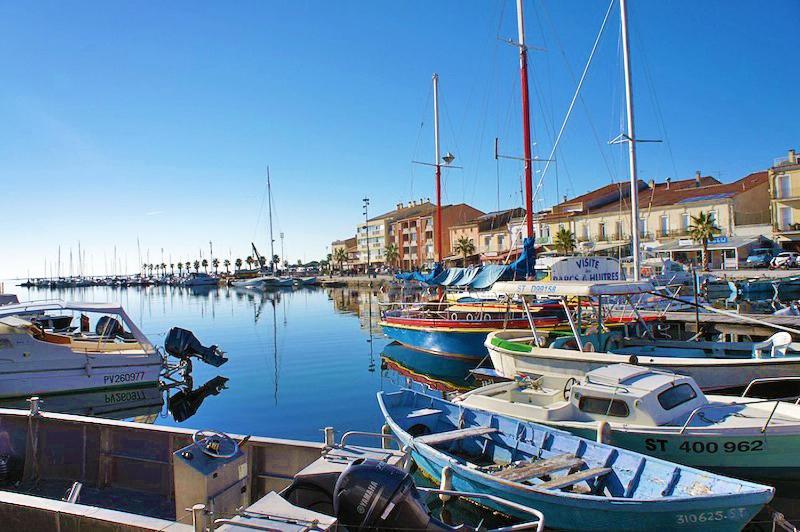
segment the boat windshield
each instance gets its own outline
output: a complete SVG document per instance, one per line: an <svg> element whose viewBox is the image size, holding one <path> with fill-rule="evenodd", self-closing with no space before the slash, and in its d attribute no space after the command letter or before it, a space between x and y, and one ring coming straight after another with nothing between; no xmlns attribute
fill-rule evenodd
<svg viewBox="0 0 800 532"><path fill-rule="evenodd" d="M658 395L658 401L665 410L670 410L697 397L697 395L693 387L687 383L682 383L663 392Z"/></svg>
<svg viewBox="0 0 800 532"><path fill-rule="evenodd" d="M588 413L619 417L627 417L629 414L629 409L627 403L621 400L587 396L580 397L578 408L582 411Z"/></svg>

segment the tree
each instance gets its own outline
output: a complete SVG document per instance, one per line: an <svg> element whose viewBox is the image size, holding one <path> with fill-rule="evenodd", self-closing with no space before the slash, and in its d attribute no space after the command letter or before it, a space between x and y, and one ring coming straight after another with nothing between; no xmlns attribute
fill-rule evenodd
<svg viewBox="0 0 800 532"><path fill-rule="evenodd" d="M344 248L337 248L333 255L334 260L339 264L339 268L340 274L343 273L343 263L347 261L347 254Z"/></svg>
<svg viewBox="0 0 800 532"><path fill-rule="evenodd" d="M556 234L554 241L554 245L556 249L564 254L568 254L572 253L576 245L573 233L567 227L560 227Z"/></svg>
<svg viewBox="0 0 800 532"><path fill-rule="evenodd" d="M204 269L205 273L207 273L207 269L209 264L207 259L203 259L201 263L201 264Z"/></svg>
<svg viewBox="0 0 800 532"><path fill-rule="evenodd" d="M241 258L237 258L235 262L235 264L236 270L240 270L242 266L243 262Z"/></svg>
<svg viewBox="0 0 800 532"><path fill-rule="evenodd" d="M272 264L274 264L277 268L277 266L280 262L280 259L278 255L276 254L272 256Z"/></svg>
<svg viewBox="0 0 800 532"><path fill-rule="evenodd" d="M220 262L218 258L214 258L212 261L212 265L215 271L215 273L218 273L218 268L220 264Z"/></svg>
<svg viewBox="0 0 800 532"><path fill-rule="evenodd" d="M303 264L301 259L298 259L297 261L297 265L299 266L303 266L301 265Z"/></svg>
<svg viewBox="0 0 800 532"><path fill-rule="evenodd" d="M175 265L174 263L170 263L170 264L171 275L174 275L174 271Z"/></svg>
<svg viewBox="0 0 800 532"><path fill-rule="evenodd" d="M454 251L461 254L463 258L463 266L466 267L466 261L468 256L474 254L476 249L473 240L464 235L457 240Z"/></svg>
<svg viewBox="0 0 800 532"><path fill-rule="evenodd" d="M196 260L195 260L193 264L194 268L197 274L198 271L199 273L199 268L201 264L200 261Z"/></svg>
<svg viewBox="0 0 800 532"><path fill-rule="evenodd" d="M263 269L266 265L267 261L266 257L262 256L259 256L258 259L259 266Z"/></svg>
<svg viewBox="0 0 800 532"><path fill-rule="evenodd" d="M701 243L702 247L702 253L703 271L708 271L709 262L708 259L708 247L709 241L713 238L714 234L720 232L720 228L716 225L715 221L710 212L706 213L701 211L697 216L691 216L692 223L689 227L689 234L694 241Z"/></svg>
<svg viewBox="0 0 800 532"><path fill-rule="evenodd" d="M152 274L154 266L153 264L148 264L148 267L149 275L152 276Z"/></svg>
<svg viewBox="0 0 800 532"><path fill-rule="evenodd" d="M161 269L162 275L165 275L166 273L167 264L165 263L161 263L160 267Z"/></svg>
<svg viewBox="0 0 800 532"><path fill-rule="evenodd" d="M179 272L179 276L183 275L182 274L183 266L183 262L179 262L178 261L177 266Z"/></svg>
<svg viewBox="0 0 800 532"><path fill-rule="evenodd" d="M399 252L397 247L395 243L389 243L386 247L384 252L386 263L394 267L396 261L399 257Z"/></svg>
<svg viewBox="0 0 800 532"><path fill-rule="evenodd" d="M226 270L226 274L229 274L229 268L231 264L231 262L229 259L225 259L223 263Z"/></svg>
<svg viewBox="0 0 800 532"><path fill-rule="evenodd" d="M248 268L251 269L254 262L255 262L252 256L248 256L245 260L245 261L248 265Z"/></svg>
<svg viewBox="0 0 800 532"><path fill-rule="evenodd" d="M146 274L148 269L148 265L147 263L143 263L142 266L142 273L145 274Z"/></svg>
<svg viewBox="0 0 800 532"><path fill-rule="evenodd" d="M192 262L186 261L185 264L185 268L187 272L187 275L189 272L192 264L190 263Z"/></svg>

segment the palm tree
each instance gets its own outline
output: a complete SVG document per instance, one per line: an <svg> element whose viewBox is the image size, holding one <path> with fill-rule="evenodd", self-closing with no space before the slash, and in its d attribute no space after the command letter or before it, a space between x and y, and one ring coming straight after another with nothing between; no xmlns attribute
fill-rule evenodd
<svg viewBox="0 0 800 532"><path fill-rule="evenodd" d="M248 256L245 260L245 261L248 265L248 269L252 269L252 265L254 262L254 260L252 256Z"/></svg>
<svg viewBox="0 0 800 532"><path fill-rule="evenodd" d="M179 272L179 276L182 276L182 272L184 267L183 262L179 262L178 261L177 266Z"/></svg>
<svg viewBox="0 0 800 532"><path fill-rule="evenodd" d="M208 261L207 259L202 259L202 260L201 264L204 269L205 273L207 273Z"/></svg>
<svg viewBox="0 0 800 532"><path fill-rule="evenodd" d="M196 260L195 260L193 264L194 268L197 274L199 272L199 268L201 264L200 261Z"/></svg>
<svg viewBox="0 0 800 532"><path fill-rule="evenodd" d="M220 262L218 258L214 258L212 261L212 265L215 271L215 274L218 273L218 268L220 264Z"/></svg>
<svg viewBox="0 0 800 532"><path fill-rule="evenodd" d="M142 273L144 274L146 273L148 268L148 264L147 263L143 263L142 266Z"/></svg>
<svg viewBox="0 0 800 532"><path fill-rule="evenodd" d="M689 234L695 242L700 242L702 246L702 253L703 271L708 271L708 242L713 238L714 234L720 232L720 228L716 224L714 219L710 213L701 212L696 216L691 216L692 223L689 227Z"/></svg>
<svg viewBox="0 0 800 532"><path fill-rule="evenodd" d="M149 275L152 276L152 274L154 266L153 264L148 264L148 267Z"/></svg>
<svg viewBox="0 0 800 532"><path fill-rule="evenodd" d="M242 266L243 262L241 258L237 258L235 262L235 264L236 270L240 270Z"/></svg>
<svg viewBox="0 0 800 532"><path fill-rule="evenodd" d="M229 268L231 264L231 262L229 259L225 259L223 263L225 267L226 270L226 274L229 274Z"/></svg>
<svg viewBox="0 0 800 532"><path fill-rule="evenodd" d="M170 263L170 264L171 275L174 275L174 271L175 265L174 263Z"/></svg>
<svg viewBox="0 0 800 532"><path fill-rule="evenodd" d="M567 227L561 227L555 235L554 244L555 248L565 254L572 253L576 245L573 233Z"/></svg>
<svg viewBox="0 0 800 532"><path fill-rule="evenodd" d="M347 261L347 254L344 248L337 248L333 255L334 260L339 264L339 268L340 274L343 273L343 263Z"/></svg>
<svg viewBox="0 0 800 532"><path fill-rule="evenodd" d="M192 265L191 263L192 262L186 261L184 265L188 275L189 271L190 270Z"/></svg>
<svg viewBox="0 0 800 532"><path fill-rule="evenodd" d="M475 253L475 245L473 241L465 235L462 235L457 241L455 246L454 251L460 253L463 258L463 266L466 267L466 261L468 256Z"/></svg>
<svg viewBox="0 0 800 532"><path fill-rule="evenodd" d="M165 275L166 273L167 264L162 262L160 266L161 268L162 275Z"/></svg>
<svg viewBox="0 0 800 532"><path fill-rule="evenodd" d="M384 251L386 263L393 266L399 257L399 252L397 247L395 243L391 243L386 246L385 253Z"/></svg>
<svg viewBox="0 0 800 532"><path fill-rule="evenodd" d="M259 256L258 259L259 266L263 269L265 266L267 261L266 257L262 256Z"/></svg>

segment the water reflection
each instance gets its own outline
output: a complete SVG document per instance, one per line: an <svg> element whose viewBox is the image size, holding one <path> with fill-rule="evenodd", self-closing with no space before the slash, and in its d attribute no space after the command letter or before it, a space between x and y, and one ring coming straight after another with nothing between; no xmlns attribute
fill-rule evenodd
<svg viewBox="0 0 800 532"><path fill-rule="evenodd" d="M476 386L470 372L475 366L474 361L438 356L408 348L396 342L392 342L385 347L381 355L382 359L381 368L386 378L392 380L395 385L413 388L413 383L421 384L424 389L446 393L453 392L466 391Z"/></svg>

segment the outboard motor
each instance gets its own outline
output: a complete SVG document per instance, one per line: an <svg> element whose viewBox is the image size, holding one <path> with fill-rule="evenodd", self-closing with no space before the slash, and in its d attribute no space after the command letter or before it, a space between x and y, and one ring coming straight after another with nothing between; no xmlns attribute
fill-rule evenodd
<svg viewBox="0 0 800 532"><path fill-rule="evenodd" d="M398 530L425 530L439 532L458 530L470 530L464 527L451 527L437 520L431 516L414 483L412 476L401 469L374 459L359 459L352 463L341 475L336 483L333 502L335 515L339 522L352 531Z"/></svg>
<svg viewBox="0 0 800 532"><path fill-rule="evenodd" d="M215 345L208 347L203 346L191 331L176 327L173 327L168 333L164 343L165 350L171 355L182 360L187 360L193 356L198 358L204 362L217 368L229 360L224 356L224 353Z"/></svg>

